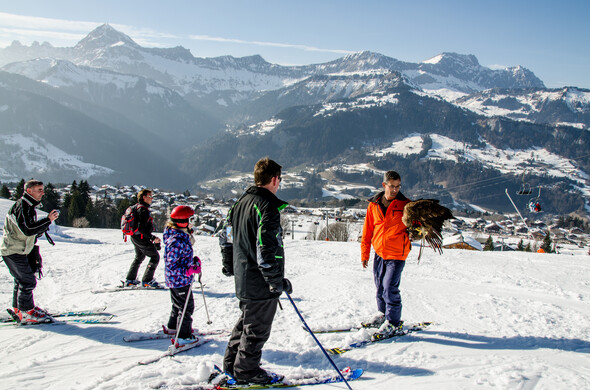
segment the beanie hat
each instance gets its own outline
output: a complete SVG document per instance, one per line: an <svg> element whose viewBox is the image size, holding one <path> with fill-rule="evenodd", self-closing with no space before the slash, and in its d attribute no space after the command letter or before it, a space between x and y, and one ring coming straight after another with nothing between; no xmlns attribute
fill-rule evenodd
<svg viewBox="0 0 590 390"><path fill-rule="evenodd" d="M191 207L187 206L178 206L173 209L170 215L170 220L180 227L187 227L189 222L189 218L194 215L194 211Z"/></svg>

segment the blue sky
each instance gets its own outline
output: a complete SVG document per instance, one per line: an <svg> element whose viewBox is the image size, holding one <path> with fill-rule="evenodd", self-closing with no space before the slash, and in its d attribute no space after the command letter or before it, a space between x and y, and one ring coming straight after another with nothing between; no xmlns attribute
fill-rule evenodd
<svg viewBox="0 0 590 390"><path fill-rule="evenodd" d="M185 46L197 57L231 55L236 57L259 54L269 62L286 65L327 62L353 52L369 50L405 61L420 62L443 52L453 52L475 55L481 64L492 68L521 65L531 70L550 88L566 86L590 87L590 0L530 0L526 1L434 0L399 1L395 0L338 1L334 0L261 1L251 0L214 1L188 0L168 1L142 0L63 1L28 0L4 2L0 8L0 47L8 46L14 39L26 44L47 41L56 46L72 46L98 25L108 23L144 46L161 47Z"/></svg>

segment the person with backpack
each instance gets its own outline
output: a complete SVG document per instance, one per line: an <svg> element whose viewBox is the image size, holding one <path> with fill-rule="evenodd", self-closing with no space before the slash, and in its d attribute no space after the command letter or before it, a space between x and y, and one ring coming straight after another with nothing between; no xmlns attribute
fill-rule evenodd
<svg viewBox="0 0 590 390"><path fill-rule="evenodd" d="M282 380L283 376L267 372L260 367L263 346L270 337L272 324L282 292L292 293L292 285L284 276L284 267L285 263L282 237L283 233L280 221L280 211L289 205L275 195L279 188L281 180L281 166L267 157L257 161L254 170L254 186L249 187L229 211L220 235L220 243L222 255L222 272L227 276L234 276L236 296L239 300L241 314L231 334L224 356L223 369L236 379L238 384L267 384Z"/></svg>
<svg viewBox="0 0 590 390"><path fill-rule="evenodd" d="M39 205L44 194L44 187L43 182L36 180L28 180L24 186L25 192L21 198L15 202L6 215L2 242L0 246L0 252L5 263L14 279L13 301L12 306L21 323L29 323L52 322L53 320L44 310L36 306L34 302L33 293L37 283L35 272L41 272L41 259L38 246L35 245L38 237L47 232L51 223L59 217L59 210L52 210L47 217L37 220L36 209Z"/></svg>
<svg viewBox="0 0 590 390"><path fill-rule="evenodd" d="M192 234L192 219L194 215L193 209L188 206L177 206L173 210L167 223L163 235L163 239L165 246L164 256L165 262L165 272L166 284L170 289L172 308L165 333L177 336L173 343L177 346L195 341L192 328L192 317L194 310L194 301L191 287L193 282L194 274L201 274L201 263L199 258L194 255L193 247L195 240Z"/></svg>
<svg viewBox="0 0 590 390"><path fill-rule="evenodd" d="M135 286L141 284L142 287L155 288L163 288L154 278L154 274L160 259L157 246L159 247L161 240L152 234L153 230L153 219L149 209L153 200L153 192L148 189L143 189L137 194L138 203L132 207L133 219L135 225L131 239L135 249L135 257L128 271L124 286ZM149 262L144 272L141 283L137 278L139 268L146 257L150 258Z"/></svg>

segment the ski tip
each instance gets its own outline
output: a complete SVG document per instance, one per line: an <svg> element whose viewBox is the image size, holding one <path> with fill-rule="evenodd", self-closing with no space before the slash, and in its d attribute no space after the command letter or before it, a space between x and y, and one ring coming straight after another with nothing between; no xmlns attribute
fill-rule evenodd
<svg viewBox="0 0 590 390"><path fill-rule="evenodd" d="M350 377L350 380L352 380L360 378L363 374L365 369L359 368L357 369L352 370Z"/></svg>

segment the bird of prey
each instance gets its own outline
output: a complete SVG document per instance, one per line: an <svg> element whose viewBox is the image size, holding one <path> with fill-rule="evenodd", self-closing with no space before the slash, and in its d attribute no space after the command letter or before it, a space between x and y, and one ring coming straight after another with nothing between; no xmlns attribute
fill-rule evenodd
<svg viewBox="0 0 590 390"><path fill-rule="evenodd" d="M434 199L422 199L406 203L403 213L402 221L406 227L411 241L421 240L421 245L418 260L419 261L422 253L422 249L425 241L436 251L442 254L442 227L445 220L451 219L455 218L450 209L440 205L438 200Z"/></svg>

